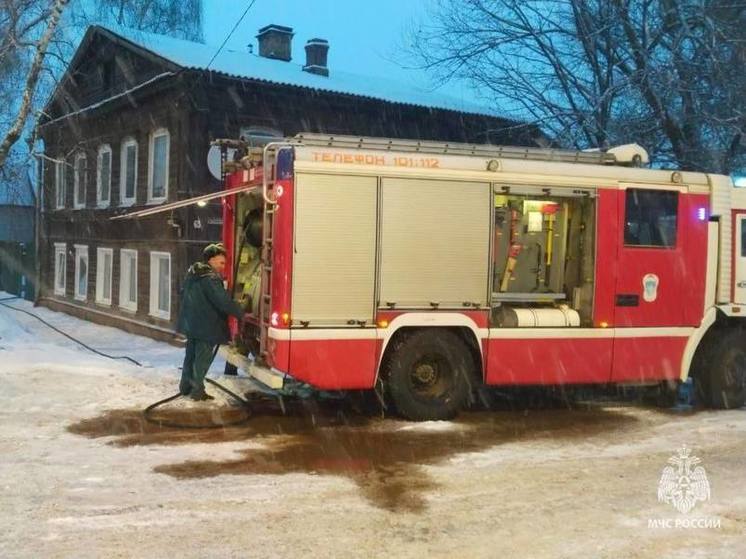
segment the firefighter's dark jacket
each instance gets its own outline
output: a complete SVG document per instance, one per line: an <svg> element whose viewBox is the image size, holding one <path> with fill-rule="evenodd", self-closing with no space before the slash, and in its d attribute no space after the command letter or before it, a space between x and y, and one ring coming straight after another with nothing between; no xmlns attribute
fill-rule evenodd
<svg viewBox="0 0 746 559"><path fill-rule="evenodd" d="M222 280L207 263L197 262L190 267L183 285L181 296L180 314L177 327L179 332L183 333L187 338L193 338L217 345L228 342L230 337L227 321L228 316L232 315L239 319L244 315L240 306L232 300L224 288Z"/></svg>

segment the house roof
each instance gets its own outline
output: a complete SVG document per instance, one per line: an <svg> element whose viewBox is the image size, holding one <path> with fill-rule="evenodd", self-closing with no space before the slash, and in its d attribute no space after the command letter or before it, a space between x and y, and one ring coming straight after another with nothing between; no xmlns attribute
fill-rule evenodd
<svg viewBox="0 0 746 559"><path fill-rule="evenodd" d="M241 79L248 79L382 100L397 103L497 117L501 116L490 108L471 102L458 99L433 91L429 91L412 85L381 77L359 75L330 68L330 75L327 77L303 71L300 64L261 57L246 50L223 49L216 55L219 47L171 37L123 28L109 28L95 26L86 33L86 38L93 32L100 32L120 38L183 69L210 71Z"/></svg>

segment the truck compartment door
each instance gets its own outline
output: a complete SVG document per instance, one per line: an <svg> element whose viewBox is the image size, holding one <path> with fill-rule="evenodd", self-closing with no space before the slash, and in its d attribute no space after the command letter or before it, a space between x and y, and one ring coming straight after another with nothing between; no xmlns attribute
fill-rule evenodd
<svg viewBox="0 0 746 559"><path fill-rule="evenodd" d="M375 375L376 338L375 333L375 282L377 209L378 189L376 177L312 174L298 174L295 185L295 216L292 288L289 374L318 388L335 389L368 388L372 386Z"/></svg>

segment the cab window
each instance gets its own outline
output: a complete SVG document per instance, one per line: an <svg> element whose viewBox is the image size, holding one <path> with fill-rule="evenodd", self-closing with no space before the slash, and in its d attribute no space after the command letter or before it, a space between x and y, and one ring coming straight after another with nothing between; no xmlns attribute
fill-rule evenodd
<svg viewBox="0 0 746 559"><path fill-rule="evenodd" d="M635 189L627 189L625 205L625 225L624 238L625 246L672 248L676 246L678 201L678 192L672 191Z"/></svg>

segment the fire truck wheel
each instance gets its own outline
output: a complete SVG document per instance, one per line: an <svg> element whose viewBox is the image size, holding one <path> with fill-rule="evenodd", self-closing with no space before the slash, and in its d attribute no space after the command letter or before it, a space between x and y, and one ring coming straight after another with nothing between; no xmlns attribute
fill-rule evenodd
<svg viewBox="0 0 746 559"><path fill-rule="evenodd" d="M473 363L468 347L455 333L442 329L424 329L399 338L395 341L387 360L385 375L389 392L398 413L408 419L417 421L432 420L443 420L453 418L462 408L470 390L469 377Z"/></svg>
<svg viewBox="0 0 746 559"><path fill-rule="evenodd" d="M734 329L722 336L713 348L708 375L704 380L705 386L704 394L710 407L720 409L733 409L743 407L746 402L746 333L740 329Z"/></svg>

